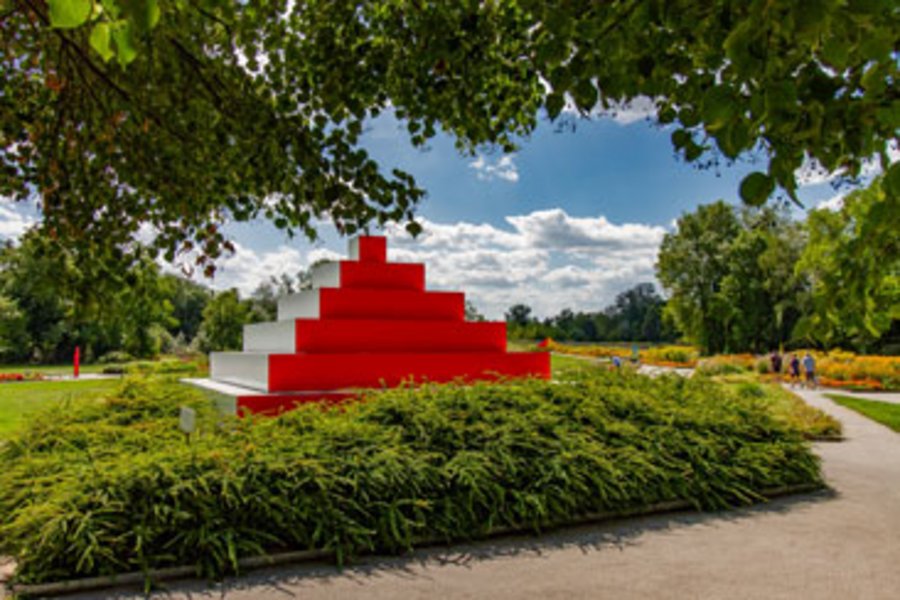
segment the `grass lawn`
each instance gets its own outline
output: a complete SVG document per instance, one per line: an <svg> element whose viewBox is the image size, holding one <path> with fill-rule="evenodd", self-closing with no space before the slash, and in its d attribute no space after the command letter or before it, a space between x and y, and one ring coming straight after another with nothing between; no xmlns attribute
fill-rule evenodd
<svg viewBox="0 0 900 600"><path fill-rule="evenodd" d="M56 401L71 399L80 401L95 398L114 389L121 383L117 380L101 380L97 381L68 381L16 382L0 383L0 440L18 428L27 417Z"/></svg>
<svg viewBox="0 0 900 600"><path fill-rule="evenodd" d="M870 400L836 394L824 394L830 399L875 421L888 427L896 432L900 432L900 405L884 402Z"/></svg>
<svg viewBox="0 0 900 600"><path fill-rule="evenodd" d="M53 365L15 364L13 365L0 365L0 373L40 373L46 375L69 375L73 374L73 364ZM92 364L88 365L82 364L80 367L80 372L85 373L100 373L106 365L98 364Z"/></svg>

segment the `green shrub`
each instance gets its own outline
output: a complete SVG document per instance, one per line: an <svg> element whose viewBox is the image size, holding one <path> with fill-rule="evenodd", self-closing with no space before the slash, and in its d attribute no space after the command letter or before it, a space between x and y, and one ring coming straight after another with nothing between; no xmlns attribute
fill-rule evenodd
<svg viewBox="0 0 900 600"><path fill-rule="evenodd" d="M591 512L627 510L680 498L706 510L756 502L765 490L785 485L820 484L819 464L797 429L771 415L764 402L706 380L693 381L670 375L652 379L630 373L596 370L571 374L566 383L515 381L499 384L425 386L373 393L365 400L327 409L307 405L277 418L220 420L197 393L173 384L155 386L128 380L120 393L101 404L71 406L46 414L0 449L0 553L16 557L18 582L29 583L183 564L196 564L199 573L214 576L236 570L239 557L287 549L323 548L335 551L339 561L362 550L402 551L420 539L455 540L476 538L504 526L539 528ZM189 444L177 428L178 407L186 403L199 409L198 430Z"/></svg>
<svg viewBox="0 0 900 600"><path fill-rule="evenodd" d="M123 351L111 351L99 358L97 362L101 364L126 363L134 360L133 356L127 352Z"/></svg>
<svg viewBox="0 0 900 600"><path fill-rule="evenodd" d="M697 374L709 376L716 376L738 374L742 374L747 372L746 368L740 365L736 364L721 362L704 362L699 365L695 371Z"/></svg>

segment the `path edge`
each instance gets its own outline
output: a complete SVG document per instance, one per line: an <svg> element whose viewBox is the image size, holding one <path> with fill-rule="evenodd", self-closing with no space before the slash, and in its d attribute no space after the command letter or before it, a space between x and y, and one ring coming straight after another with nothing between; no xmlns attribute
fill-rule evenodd
<svg viewBox="0 0 900 600"><path fill-rule="evenodd" d="M17 597L52 596L145 583L149 580L153 584L199 576L196 566L177 566L157 569L36 584L3 584ZM695 511L694 505L686 500L673 500L632 509L591 513L577 518L552 522L542 527L547 530L605 522L617 519L657 515L687 510ZM335 552L330 550L301 550L249 557L237 560L237 564L240 569L248 571L279 565L306 563L335 558ZM767 500L790 495L796 495L829 489L825 483L805 483L765 490L759 494ZM511 535L521 535L535 533L532 527L495 527L479 540ZM446 540L432 538L413 540L412 549L449 545ZM358 556L372 556L375 552L361 552Z"/></svg>

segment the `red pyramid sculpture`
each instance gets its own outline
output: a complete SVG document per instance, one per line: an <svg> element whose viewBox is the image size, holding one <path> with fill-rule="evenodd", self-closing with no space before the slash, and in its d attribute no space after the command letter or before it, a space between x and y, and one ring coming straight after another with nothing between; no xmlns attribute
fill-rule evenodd
<svg viewBox="0 0 900 600"><path fill-rule="evenodd" d="M211 354L211 379L247 388L247 393L237 396L237 411L269 412L290 408L299 401L336 399L354 395L353 389L395 386L409 380L434 382L488 380L500 377L550 377L550 356L546 353L507 353L505 322L466 322L465 300L462 292L426 291L424 264L387 262L385 237L366 236L350 240L350 260L322 264L312 270L313 289L280 298L278 305L278 321L245 326L243 352L224 352Z"/></svg>

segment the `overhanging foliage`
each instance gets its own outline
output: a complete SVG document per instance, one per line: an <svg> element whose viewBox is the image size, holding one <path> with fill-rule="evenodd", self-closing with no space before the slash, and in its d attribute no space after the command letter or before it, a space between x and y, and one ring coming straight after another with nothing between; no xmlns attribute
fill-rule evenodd
<svg viewBox="0 0 900 600"><path fill-rule="evenodd" d="M737 0L567 1L507 0L422 3L417 0L338 0L233 2L226 0L0 0L2 91L0 95L0 194L24 198L38 192L48 233L65 240L125 243L146 223L158 230L157 244L170 254L200 245L199 263L205 270L228 244L219 229L222 222L267 217L279 227L315 236L317 218L332 219L343 233L391 221L406 221L414 233L413 210L423 194L409 174L377 165L358 144L365 122L390 108L405 125L413 145L422 146L442 128L455 137L463 150L487 143L511 149L517 137L533 131L542 109L557 119L569 100L580 114L595 114L642 96L655 99L659 122L674 124L672 144L689 161L729 158L760 149L769 155L768 169L745 178L739 189L746 203L762 204L777 185L793 196L796 170L809 157L828 170L858 176L863 159L878 155L887 169L887 149L900 123L897 46L900 35L900 7L891 0ZM889 195L899 195L900 167L893 166L884 181Z"/></svg>

